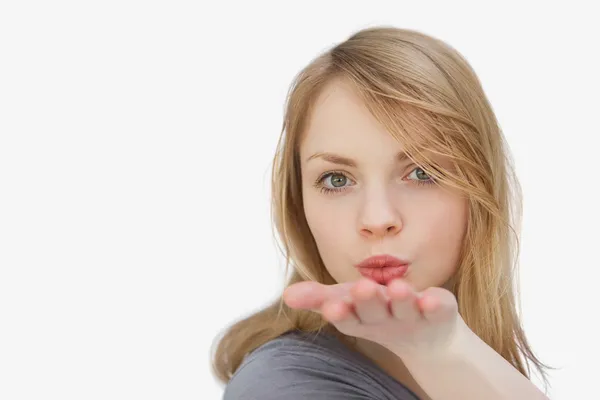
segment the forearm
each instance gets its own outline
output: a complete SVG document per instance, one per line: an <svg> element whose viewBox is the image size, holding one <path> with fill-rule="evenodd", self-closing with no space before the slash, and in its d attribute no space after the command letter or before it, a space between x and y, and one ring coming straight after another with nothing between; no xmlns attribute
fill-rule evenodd
<svg viewBox="0 0 600 400"><path fill-rule="evenodd" d="M513 400L517 399L530 400L549 400L546 396L528 379L484 342L464 324L461 328L462 333L458 335L456 341L444 353L428 356L399 354L414 378L425 392L434 400L482 400Z"/></svg>

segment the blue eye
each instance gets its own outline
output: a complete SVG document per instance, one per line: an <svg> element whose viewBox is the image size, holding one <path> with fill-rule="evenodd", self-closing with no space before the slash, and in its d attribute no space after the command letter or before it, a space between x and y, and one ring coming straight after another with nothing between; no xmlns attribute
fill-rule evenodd
<svg viewBox="0 0 600 400"><path fill-rule="evenodd" d="M342 192L348 189L352 186L352 181L347 174L341 171L330 171L321 175L314 184L314 187L327 194L332 194ZM413 169L409 175L404 179L418 185L425 185L434 184L435 180L431 177L421 168L418 167Z"/></svg>
<svg viewBox="0 0 600 400"><path fill-rule="evenodd" d="M345 185L352 180L344 173L340 171L332 171L322 175L316 182L314 186L321 190L322 192L327 193L340 192L345 190L349 187ZM325 183L329 181L328 185Z"/></svg>
<svg viewBox="0 0 600 400"><path fill-rule="evenodd" d="M434 179L427 174L422 168L418 167L411 171L407 178L414 181L418 184L429 184L434 183Z"/></svg>
<svg viewBox="0 0 600 400"><path fill-rule="evenodd" d="M331 181L331 186L333 186L333 188L338 188L343 187L348 180L348 179L345 175L336 173L334 174L329 174L325 179L325 180L331 178L330 183Z"/></svg>

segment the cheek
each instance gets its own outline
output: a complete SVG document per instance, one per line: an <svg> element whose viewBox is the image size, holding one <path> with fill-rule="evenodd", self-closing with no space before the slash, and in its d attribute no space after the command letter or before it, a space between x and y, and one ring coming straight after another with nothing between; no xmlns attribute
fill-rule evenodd
<svg viewBox="0 0 600 400"><path fill-rule="evenodd" d="M443 202L429 208L430 212L420 218L422 222L421 229L425 240L421 242L419 269L424 272L418 277L419 285L425 288L431 286L441 286L453 275L457 268L466 230L467 214L467 204L465 199L448 198Z"/></svg>
<svg viewBox="0 0 600 400"><path fill-rule="evenodd" d="M351 212L339 202L335 203L330 203L321 199L312 199L306 195L304 205L305 214L310 229L315 241L321 257L328 271L337 282L341 282L358 278L354 276L344 267L347 263L347 256L349 252L349 244L355 241L352 236L355 230L353 223L349 216Z"/></svg>
<svg viewBox="0 0 600 400"><path fill-rule="evenodd" d="M423 221L432 235L438 241L452 243L462 240L466 228L468 205L467 199L459 196L451 192L439 190L433 195L422 201L421 210L422 214L420 220Z"/></svg>
<svg viewBox="0 0 600 400"><path fill-rule="evenodd" d="M323 202L313 201L310 198L305 200L305 213L309 227L321 251L326 250L340 243L344 232L348 232L348 214L341 206L333 207Z"/></svg>
<svg viewBox="0 0 600 400"><path fill-rule="evenodd" d="M432 212L429 218L428 224L431 236L434 241L441 245L445 245L451 248L456 247L456 244L462 241L465 232L466 224L466 213L462 207L458 204L450 206L442 207L437 212Z"/></svg>

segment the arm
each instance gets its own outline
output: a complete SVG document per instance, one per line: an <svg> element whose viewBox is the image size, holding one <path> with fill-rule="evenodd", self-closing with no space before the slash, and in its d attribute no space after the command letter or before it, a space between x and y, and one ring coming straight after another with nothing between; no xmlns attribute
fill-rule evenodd
<svg viewBox="0 0 600 400"><path fill-rule="evenodd" d="M549 400L535 385L471 331L458 312L458 306L455 296L447 289L432 287L418 293L407 281L396 279L384 287L366 279L360 281L329 286L314 282L300 282L289 287L284 294L285 302L292 308L317 310L342 333L361 338L380 344L398 356L422 389L434 400Z"/></svg>
<svg viewBox="0 0 600 400"><path fill-rule="evenodd" d="M455 339L449 347L443 352L429 355L419 354L399 354L414 378L433 400L453 400L457 399L470 400L513 400L517 399L538 400L549 400L546 396L531 382L469 329L462 319Z"/></svg>

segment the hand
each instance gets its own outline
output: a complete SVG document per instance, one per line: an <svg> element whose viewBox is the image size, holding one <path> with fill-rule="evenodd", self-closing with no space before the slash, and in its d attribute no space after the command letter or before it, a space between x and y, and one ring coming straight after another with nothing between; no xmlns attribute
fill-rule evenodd
<svg viewBox="0 0 600 400"><path fill-rule="evenodd" d="M358 281L333 285L325 285L311 281L297 283L287 288L282 296L289 307L317 312L344 334L369 340L384 346L399 356L426 355L434 355L449 348L466 327L458 311L456 298L450 291L437 287L431 287L421 292L415 291L413 287L402 279L397 279L384 286L364 278Z"/></svg>

